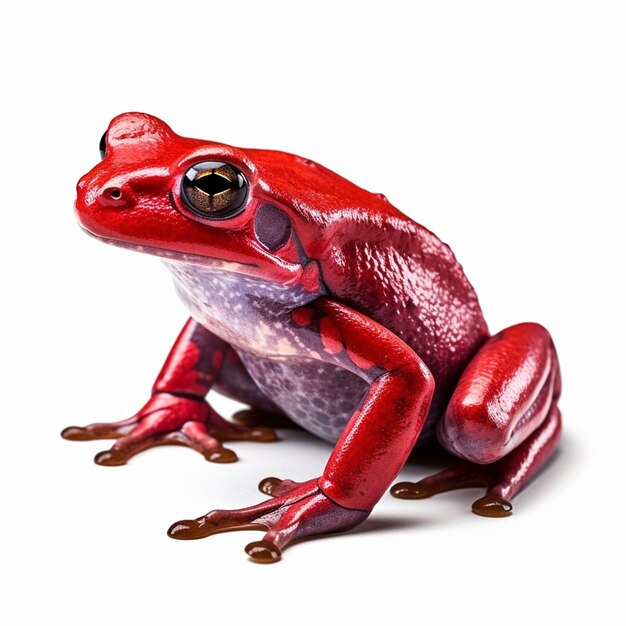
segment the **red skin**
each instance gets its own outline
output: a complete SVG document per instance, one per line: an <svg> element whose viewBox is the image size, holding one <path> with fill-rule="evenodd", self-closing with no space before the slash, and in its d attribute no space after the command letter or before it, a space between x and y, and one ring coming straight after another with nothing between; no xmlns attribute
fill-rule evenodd
<svg viewBox="0 0 626 626"><path fill-rule="evenodd" d="M188 263L211 265L227 261L232 271L312 294L310 302L291 311L291 327L305 334L320 360L349 370L369 383L369 389L338 441L321 478L303 483L266 479L260 489L276 499L239 511L218 511L173 525L169 534L178 538L194 538L234 528L266 528L266 539L247 548L254 561L269 562L279 559L281 549L296 537L350 528L365 518L399 472L425 426L439 418L438 437L443 446L465 461L452 469L416 484L402 483L391 490L398 497L414 498L469 484L486 484L489 493L474 505L474 512L497 517L511 513L509 500L550 456L558 440L561 419L556 404L560 390L559 364L548 332L536 324L518 324L490 338L475 293L449 248L427 230L400 213L381 194L371 194L313 162L283 152L250 150L176 136L161 120L135 112L114 118L107 132L107 157L79 181L76 209L80 224L91 234L106 241ZM155 383L151 401L132 419L115 424L66 429L66 438L123 437L96 461L115 465L149 446L181 442L202 452L208 460L235 460L218 442L235 438L270 439L268 429L245 430L222 420L203 399L216 381L230 345L191 320L182 332ZM220 220L200 218L189 210L179 191L187 168L202 161L228 162L244 173L250 188L244 209L233 217ZM255 214L265 202L287 214L293 234L275 251L260 244L255 233Z"/></svg>

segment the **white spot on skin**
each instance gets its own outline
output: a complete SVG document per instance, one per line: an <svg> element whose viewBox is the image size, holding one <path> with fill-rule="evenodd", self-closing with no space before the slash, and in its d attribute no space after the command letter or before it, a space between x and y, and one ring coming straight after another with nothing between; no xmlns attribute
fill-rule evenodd
<svg viewBox="0 0 626 626"><path fill-rule="evenodd" d="M265 340L269 339L275 336L274 330L264 322L262 320L258 325L258 330L261 338Z"/></svg>
<svg viewBox="0 0 626 626"><path fill-rule="evenodd" d="M284 338L279 339L277 343L278 352L283 355L296 355L299 353L287 338L283 337Z"/></svg>

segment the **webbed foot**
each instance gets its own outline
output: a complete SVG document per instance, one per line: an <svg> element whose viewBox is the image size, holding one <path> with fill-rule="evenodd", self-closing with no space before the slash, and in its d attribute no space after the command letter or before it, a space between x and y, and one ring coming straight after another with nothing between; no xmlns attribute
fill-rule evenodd
<svg viewBox="0 0 626 626"><path fill-rule="evenodd" d="M512 505L495 491L498 482L497 473L492 466L481 466L465 461L461 461L450 468L416 482L401 482L396 484L391 488L390 492L394 497L402 499L421 499L452 490L465 488L484 487L488 490L486 495L473 503L472 510L476 514L489 517L505 517L512 514Z"/></svg>
<svg viewBox="0 0 626 626"><path fill-rule="evenodd" d="M245 549L249 557L254 561L260 563L272 563L280 560L282 553L286 546L295 540L314 535L349 530L363 521L368 517L369 511L344 508L329 499L318 486L318 480L314 479L303 483L296 483L292 481L279 481L295 487L272 499L251 507L235 510L214 510L203 516L195 519L178 521L169 528L168 536L178 539L200 539L218 533L239 530L263 530L267 532L262 540L249 543Z"/></svg>
<svg viewBox="0 0 626 626"><path fill-rule="evenodd" d="M523 442L511 452L497 461L487 464L478 464L463 460L448 469L415 483L407 482L398 483L391 488L391 495L403 499L421 499L450 490L474 487L484 487L488 490L485 495L473 503L472 510L475 514L488 517L505 517L512 514L512 499L530 480L545 463L555 449L561 431L561 419L559 409L553 406L546 420Z"/></svg>
<svg viewBox="0 0 626 626"><path fill-rule="evenodd" d="M277 434L269 427L248 427L226 421L214 411L205 400L157 392L139 412L129 419L110 423L96 423L83 427L71 426L62 431L61 436L66 439L76 441L103 439L117 439L116 443L108 450L98 453L93 460L98 464L111 466L124 464L132 457L144 450L161 445L181 445L189 447L202 454L207 461L218 463L228 463L238 460L235 452L222 446L222 442L243 440L266 442L277 440Z"/></svg>

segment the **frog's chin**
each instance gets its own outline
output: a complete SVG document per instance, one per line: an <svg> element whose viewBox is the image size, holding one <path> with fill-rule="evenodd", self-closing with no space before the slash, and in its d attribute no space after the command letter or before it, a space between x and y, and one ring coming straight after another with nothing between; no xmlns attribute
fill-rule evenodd
<svg viewBox="0 0 626 626"><path fill-rule="evenodd" d="M264 276L260 276L262 268L259 264L233 261L207 256L171 250L164 248L134 243L118 239L101 236L80 225L81 229L91 237L109 245L159 257L167 263L176 263L201 266L227 272L247 275L258 278L268 278ZM297 266L297 270L280 278L280 282L287 287L301 283L305 274L304 268Z"/></svg>
<svg viewBox="0 0 626 626"><path fill-rule="evenodd" d="M80 228L88 235L102 242L113 246L159 257L169 261L220 268L223 267L229 267L232 272L236 266L241 267L241 273L251 273L244 268L251 268L258 267L258 265L251 263L232 262L217 258L190 253L181 252L147 245L133 243L121 240L97 235L80 224Z"/></svg>

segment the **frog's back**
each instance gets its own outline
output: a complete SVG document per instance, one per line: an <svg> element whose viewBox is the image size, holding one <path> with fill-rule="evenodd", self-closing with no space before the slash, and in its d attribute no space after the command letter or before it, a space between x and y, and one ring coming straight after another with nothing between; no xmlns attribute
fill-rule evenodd
<svg viewBox="0 0 626 626"><path fill-rule="evenodd" d="M367 315L399 336L422 358L435 377L437 388L433 404L436 413L472 355L488 336L488 331L474 290L449 247L428 230L401 213L381 194L374 194L357 186L328 169L313 162L290 154L255 150L254 158L258 166L259 176L270 195L285 205L291 205L296 229L309 258L318 259L324 286L330 296Z"/></svg>
<svg viewBox="0 0 626 626"><path fill-rule="evenodd" d="M297 231L309 257L319 260L325 284L331 295L365 313L400 336L431 366L436 377L446 362L455 371L467 362L468 356L487 336L487 330L475 292L449 247L428 230L403 214L382 195L369 192L317 163L288 153L258 150L252 152L264 187L271 196L292 209Z"/></svg>
<svg viewBox="0 0 626 626"><path fill-rule="evenodd" d="M434 411L438 412L441 402L445 402L460 374L471 357L488 336L488 330L475 292L449 247L428 230L401 216L383 224L380 230L383 234L372 239L357 235L346 239L339 238L331 246L323 264L324 282L334 296L370 317L391 330L410 346L423 360L435 377L437 388L433 404Z"/></svg>

